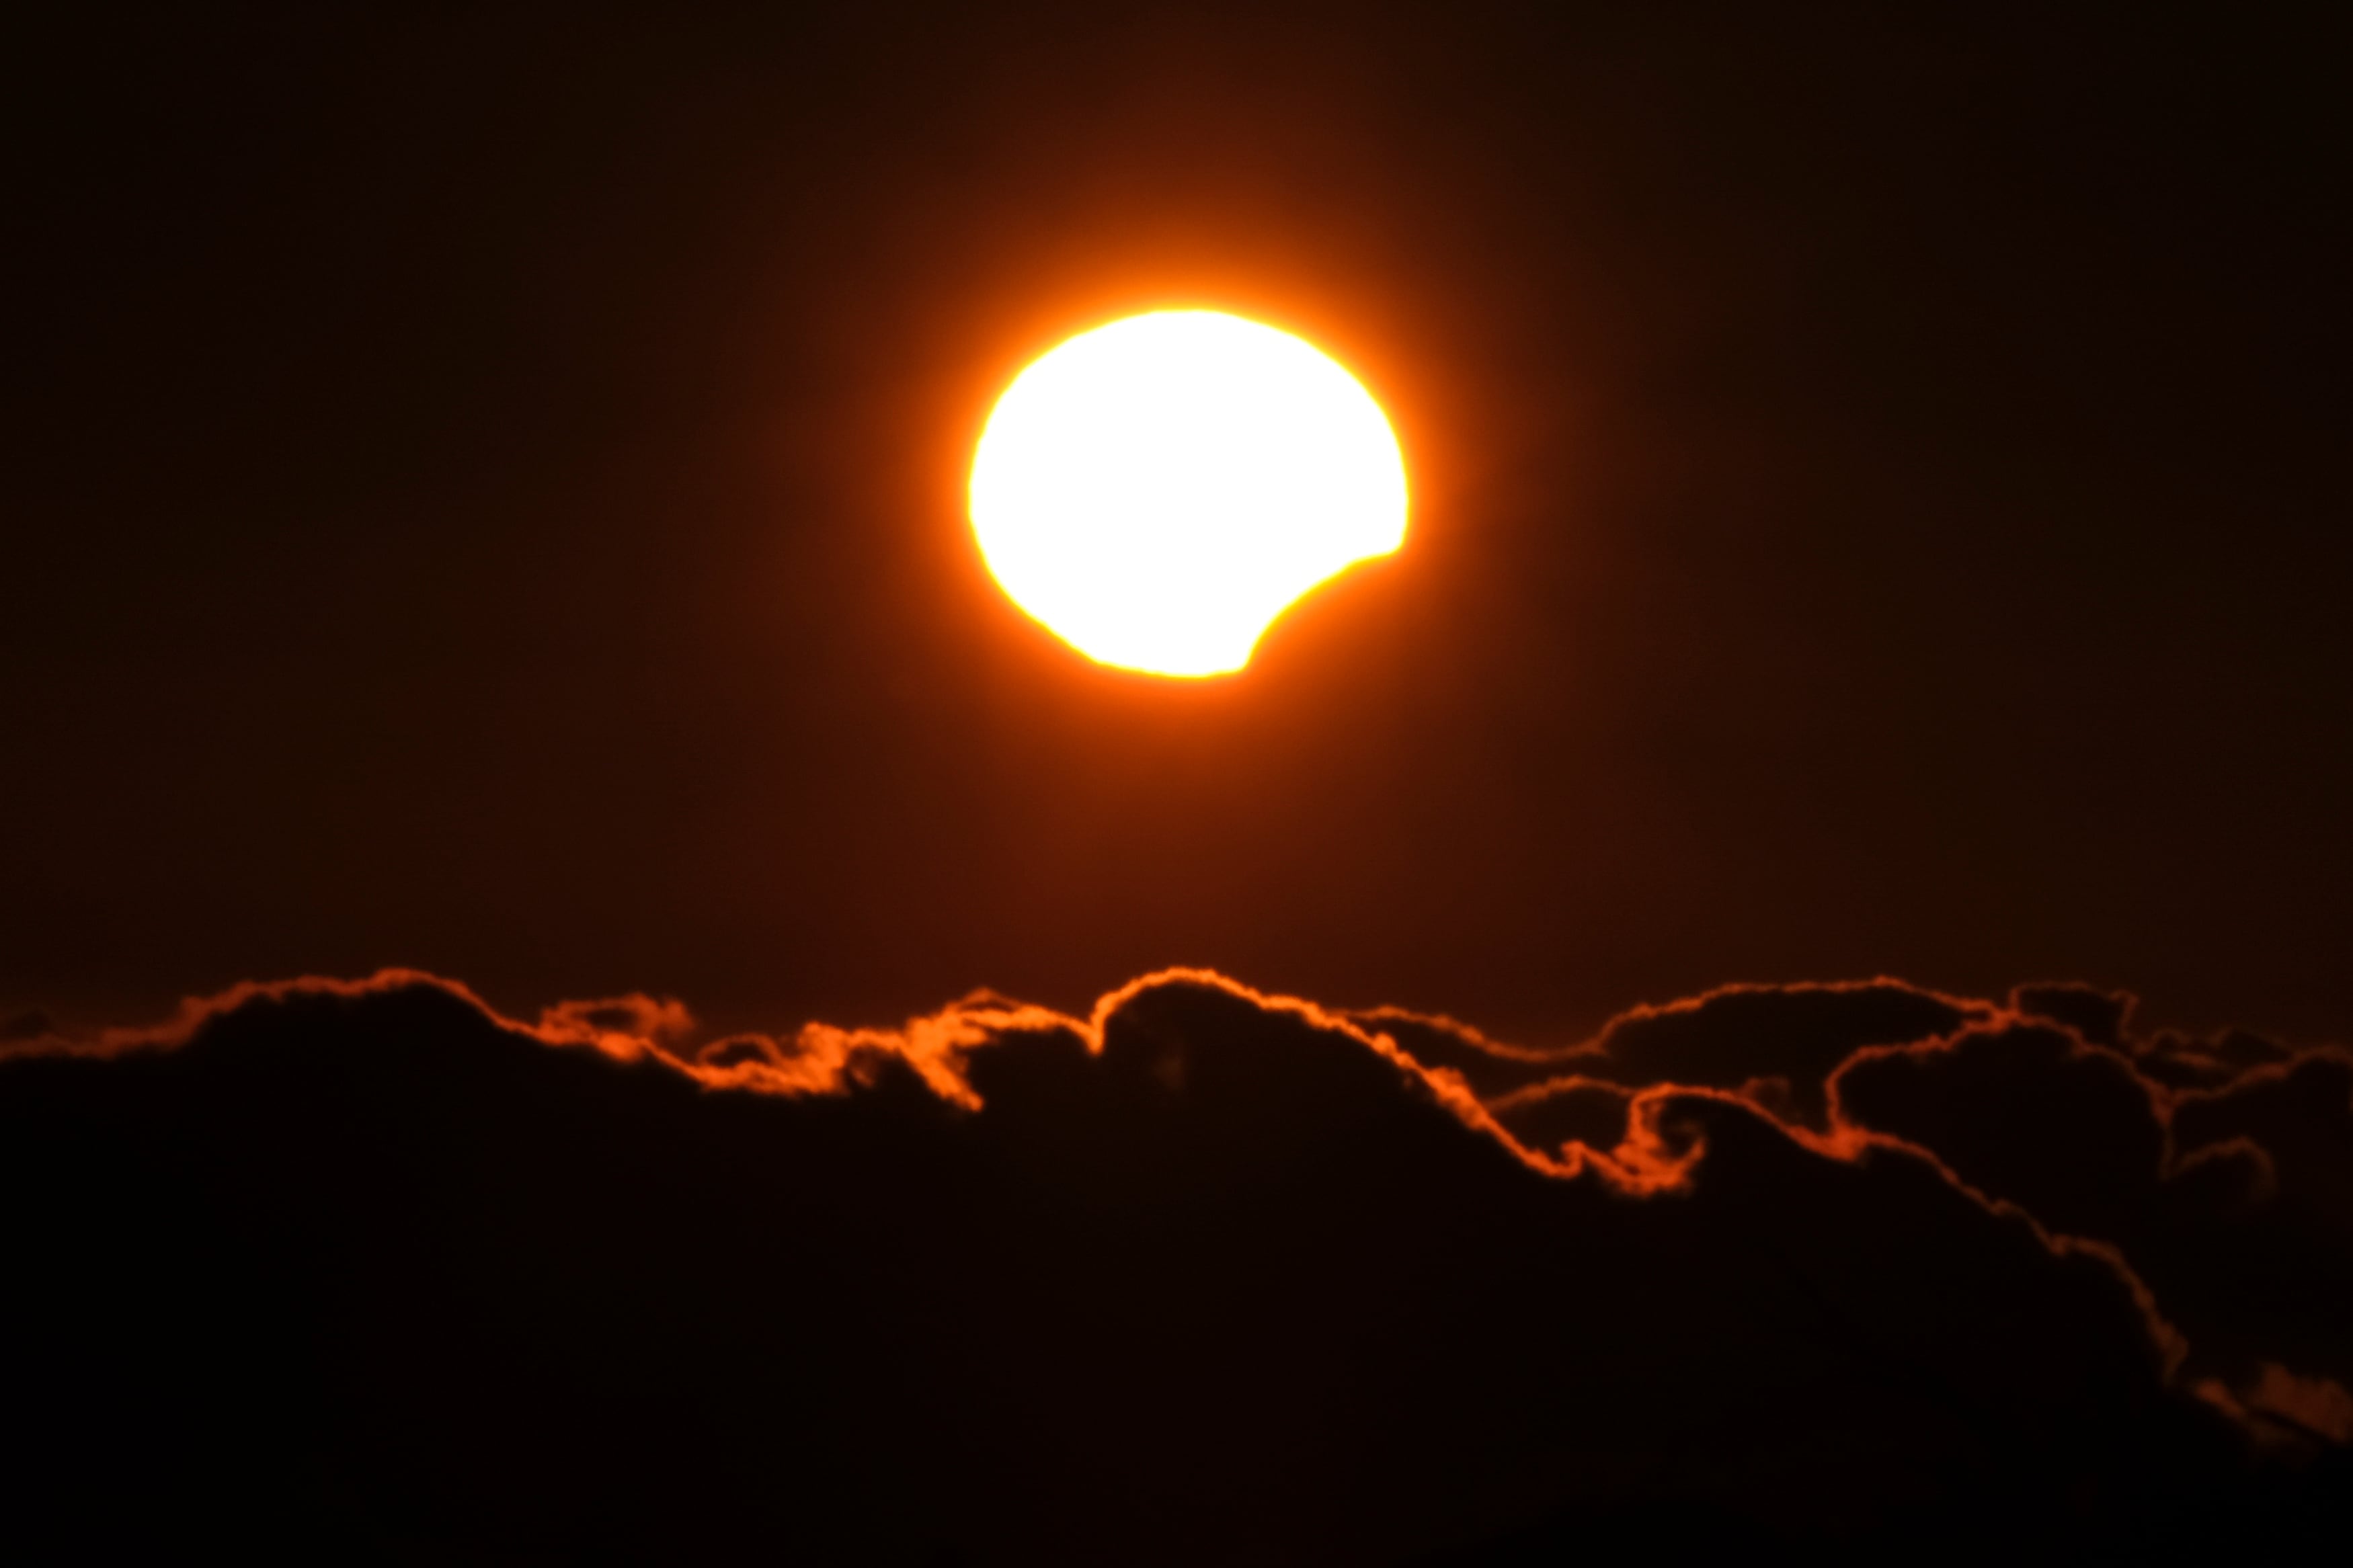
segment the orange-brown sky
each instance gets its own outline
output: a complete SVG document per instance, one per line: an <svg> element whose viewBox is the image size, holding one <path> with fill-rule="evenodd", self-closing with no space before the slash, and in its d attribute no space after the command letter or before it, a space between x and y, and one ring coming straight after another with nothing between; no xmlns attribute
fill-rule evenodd
<svg viewBox="0 0 2353 1568"><path fill-rule="evenodd" d="M2348 743L2341 98L2296 20L1975 5L1948 12L1192 6L673 15L58 14L29 37L12 153L5 658L0 664L0 1005L116 1022L243 978L422 964L511 1005L644 987L734 1024L892 1021L982 984L1067 1008L1154 966L1190 962L1338 1005L1437 1008L1534 1042L1574 1039L1615 1009L1725 983L1894 975L1977 994L2052 975L2135 987L2154 1021L2353 1035L2353 743ZM1089 668L1010 610L982 576L958 512L963 466L990 397L1029 355L1111 314L1174 302L1216 305L1301 331L1358 371L1399 426L1418 493L1409 548L1303 605L1240 679L1188 689Z"/></svg>

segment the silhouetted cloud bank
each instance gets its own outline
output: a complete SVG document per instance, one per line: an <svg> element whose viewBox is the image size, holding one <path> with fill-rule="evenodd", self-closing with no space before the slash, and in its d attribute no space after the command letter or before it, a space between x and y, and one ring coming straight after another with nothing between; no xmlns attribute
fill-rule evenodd
<svg viewBox="0 0 2353 1568"><path fill-rule="evenodd" d="M1996 1004L1892 984L1734 990L1627 1016L1574 1051L1521 1050L1441 1018L1330 1012L1176 971L1126 986L1080 1020L983 995L897 1030L702 1043L682 1007L640 997L564 1005L526 1025L428 975L240 988L157 1030L70 1043L28 1026L0 1065L0 1146L11 1215L9 1526L26 1561L180 1559L202 1545L329 1562L1545 1563L1599 1550L1672 1561L1772 1545L1931 1558L2265 1545L2345 1524L2346 1443L2353 1433L2353 1059L2342 1051L2132 1035L2127 1001L2070 986L2028 987Z"/></svg>

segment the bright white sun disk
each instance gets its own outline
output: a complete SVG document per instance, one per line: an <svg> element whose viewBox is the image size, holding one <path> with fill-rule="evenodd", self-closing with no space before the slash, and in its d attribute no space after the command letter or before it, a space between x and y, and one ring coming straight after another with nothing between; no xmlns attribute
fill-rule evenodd
<svg viewBox="0 0 2353 1568"><path fill-rule="evenodd" d="M1125 320L1071 339L1029 366L1001 397L982 436L970 479L970 513L987 565L1014 602L1087 656L1105 664L1170 676L1213 676L1243 668L1265 627L1303 593L1355 563L1394 552L1404 541L1407 500L1402 455L1382 410L1347 372L1311 345L1277 330L1214 311L1163 311Z"/></svg>

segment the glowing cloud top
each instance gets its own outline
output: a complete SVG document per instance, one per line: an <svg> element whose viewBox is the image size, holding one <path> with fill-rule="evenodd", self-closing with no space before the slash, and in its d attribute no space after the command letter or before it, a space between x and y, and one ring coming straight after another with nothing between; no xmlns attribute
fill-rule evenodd
<svg viewBox="0 0 2353 1568"><path fill-rule="evenodd" d="M1242 669L1265 628L1302 595L1355 563L1395 552L1406 536L1407 492L1401 452L1382 410L1347 371L1308 343L1274 329L1214 311L1163 311L1128 319L1071 339L1025 369L997 404L979 444L970 480L970 514L987 565L1016 604L1088 657L1107 665L1175 677L1207 677Z"/></svg>

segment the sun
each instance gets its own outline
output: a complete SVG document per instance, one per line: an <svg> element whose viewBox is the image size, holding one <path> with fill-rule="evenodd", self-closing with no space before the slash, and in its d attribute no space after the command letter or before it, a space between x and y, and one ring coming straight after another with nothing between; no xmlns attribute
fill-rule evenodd
<svg viewBox="0 0 2353 1568"><path fill-rule="evenodd" d="M997 403L978 444L970 479L969 512L986 564L1014 603L1089 658L1106 665L1166 676L1207 677L1241 670L1267 626L1304 593L1354 563L1395 552L1405 539L1408 497L1401 450L1383 412L1348 371L1294 335L1219 311L1174 310L1133 317L1070 339L1026 368Z"/></svg>

